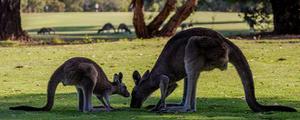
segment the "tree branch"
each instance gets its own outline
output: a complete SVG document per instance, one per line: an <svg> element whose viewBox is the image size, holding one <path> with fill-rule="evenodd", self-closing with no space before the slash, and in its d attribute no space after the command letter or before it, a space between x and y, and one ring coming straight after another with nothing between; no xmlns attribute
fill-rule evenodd
<svg viewBox="0 0 300 120"><path fill-rule="evenodd" d="M176 12L164 27L158 32L159 36L171 36L175 34L177 28L181 23L182 22L187 19L194 10L196 6L197 2L197 0L188 0L183 6L179 8Z"/></svg>
<svg viewBox="0 0 300 120"><path fill-rule="evenodd" d="M134 0L131 2L135 2L130 4L134 5L133 6L134 12L133 20L133 24L136 32L137 37L140 38L150 38L150 35L148 33L148 29L147 29L144 17L144 4L143 0Z"/></svg>
<svg viewBox="0 0 300 120"><path fill-rule="evenodd" d="M168 17L171 13L173 10L174 12L176 5L175 7L177 0L167 0L167 1L162 11L160 12L159 13L148 26L147 26L150 33L151 34L156 33L158 32L160 27L163 23Z"/></svg>

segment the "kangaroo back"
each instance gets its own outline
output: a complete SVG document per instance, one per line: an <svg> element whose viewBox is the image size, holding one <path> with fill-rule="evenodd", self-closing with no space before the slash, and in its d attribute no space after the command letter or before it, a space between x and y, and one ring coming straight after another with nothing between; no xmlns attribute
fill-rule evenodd
<svg viewBox="0 0 300 120"><path fill-rule="evenodd" d="M104 25L103 29L106 30L115 29L113 25L110 23L108 23Z"/></svg>

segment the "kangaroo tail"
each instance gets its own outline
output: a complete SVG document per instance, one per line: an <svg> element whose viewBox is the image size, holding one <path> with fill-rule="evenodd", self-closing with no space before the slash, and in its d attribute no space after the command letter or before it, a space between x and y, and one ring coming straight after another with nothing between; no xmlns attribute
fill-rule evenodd
<svg viewBox="0 0 300 120"><path fill-rule="evenodd" d="M244 89L247 105L255 112L262 112L275 111L292 112L296 112L297 110L293 108L285 106L278 105L274 105L270 106L264 105L259 104L256 100L255 94L254 83L251 70L250 71L250 67L245 57L242 52L238 47L228 40L225 39L226 43L231 47L230 60L230 61L235 67L242 81L242 82Z"/></svg>
<svg viewBox="0 0 300 120"><path fill-rule="evenodd" d="M63 75L63 68L62 66L58 68L51 77L48 83L47 94L47 104L43 107L39 108L37 107L25 106L21 106L11 107L8 109L12 110L16 110L31 111L50 111L54 103L54 98L56 89L59 83L60 83L63 76L62 73Z"/></svg>

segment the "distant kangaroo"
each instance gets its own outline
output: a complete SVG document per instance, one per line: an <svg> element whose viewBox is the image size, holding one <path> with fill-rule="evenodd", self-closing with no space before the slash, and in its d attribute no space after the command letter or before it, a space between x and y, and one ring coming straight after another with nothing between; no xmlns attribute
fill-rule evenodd
<svg viewBox="0 0 300 120"><path fill-rule="evenodd" d="M132 33L128 26L124 23L122 23L118 26L118 30L117 30L119 34L120 31L121 33L123 29L125 33L126 32L127 32L131 34Z"/></svg>
<svg viewBox="0 0 300 120"><path fill-rule="evenodd" d="M181 26L181 30L185 30L187 28L193 27L193 24L191 23L183 23L179 26Z"/></svg>
<svg viewBox="0 0 300 120"><path fill-rule="evenodd" d="M52 28L51 28L44 27L40 29L37 33L37 34L41 34L45 35L46 33L51 34L52 31L54 35L55 34L55 30Z"/></svg>
<svg viewBox="0 0 300 120"><path fill-rule="evenodd" d="M116 33L116 30L114 26L110 23L107 23L102 27L103 28L98 30L98 34L100 34L102 32L108 31L109 32L111 30L115 31L113 32Z"/></svg>
<svg viewBox="0 0 300 120"><path fill-rule="evenodd" d="M89 112L96 111L92 105L92 94L94 94L103 104L106 110L109 111L113 109L110 105L109 99L109 95L116 94L121 95L125 97L129 97L130 95L125 85L122 81L123 76L122 73L116 74L114 76L114 82L110 82L103 71L100 66L93 61L87 58L80 57L76 57L68 60L57 69L53 74L50 79L48 83L47 96L47 103L44 107L40 108L33 107L29 106L23 106L11 107L8 109L13 110L36 111L50 111L54 103L54 97L57 86L61 81L65 85L72 85L76 87L79 100L79 111L85 112Z"/></svg>
<svg viewBox="0 0 300 120"><path fill-rule="evenodd" d="M151 71L146 71L142 77L138 71L133 72L133 78L135 82L135 86L132 91L131 108L140 108L145 100L156 90L160 88L161 96L160 100L157 104L151 111L166 112L192 112L196 111L196 101L197 81L202 71L209 71L217 68L221 70L226 70L228 62L232 63L236 69L239 75L243 85L245 96L245 100L252 111L257 112L277 111L296 112L294 108L278 105L271 105L269 106L263 105L257 102L255 95L254 83L252 73L246 58L240 49L234 43L227 39L217 32L210 29L202 28L194 28L185 30L178 33L169 40L163 49L154 66ZM165 99L176 89L178 80L179 81L183 79L184 83L183 95L181 104L166 104Z"/></svg>

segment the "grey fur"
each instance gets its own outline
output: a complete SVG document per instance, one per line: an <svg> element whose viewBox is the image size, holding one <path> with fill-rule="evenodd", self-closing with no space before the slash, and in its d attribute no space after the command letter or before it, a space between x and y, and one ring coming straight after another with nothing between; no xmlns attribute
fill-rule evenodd
<svg viewBox="0 0 300 120"><path fill-rule="evenodd" d="M221 70L226 70L228 62L232 63L235 67L242 81L244 89L246 101L251 109L255 112L280 111L295 112L296 110L292 108L284 106L267 106L259 104L256 100L254 88L254 84L251 70L245 57L240 49L230 41L217 32L206 28L193 28L178 33L168 41L151 71L152 72L147 71L141 78L140 73L136 71L132 74L136 84L132 92L131 107L136 108L140 108L145 100L156 90L160 87L161 93L161 99L158 103L152 110L162 112L192 112L196 111L196 87L199 76L202 71L209 71L218 68ZM174 85L178 81L184 79L184 92L182 102L181 104L165 104L165 98L174 91ZM169 89L164 89L167 84ZM164 80L170 81L167 83L162 81ZM162 80L162 76L164 76Z"/></svg>
<svg viewBox="0 0 300 120"><path fill-rule="evenodd" d="M101 29L99 29L97 33L100 34L102 32L108 31L109 32L111 30L113 30L114 33L116 33L116 30L114 26L110 23L106 23Z"/></svg>
<svg viewBox="0 0 300 120"><path fill-rule="evenodd" d="M52 31L53 34L55 34L55 30L52 28L51 28L44 27L40 29L37 33L38 35L43 34L43 35L48 34L50 35Z"/></svg>
<svg viewBox="0 0 300 120"><path fill-rule="evenodd" d="M118 34L119 33L123 31L126 32L130 34L132 33L128 26L124 23L121 23L118 27L117 32L118 30Z"/></svg>
<svg viewBox="0 0 300 120"><path fill-rule="evenodd" d="M86 112L99 111L92 106L92 95L94 94L103 104L107 111L113 110L109 102L109 95L116 94L121 95L125 97L131 96L126 87L122 82L122 77L123 77L122 73L116 74L114 76L114 82L110 82L103 71L100 66L93 61L87 58L77 57L68 60L63 64L55 71L50 79L48 84L47 95L47 104L41 108L37 108L28 106L24 106L10 107L11 110L39 111L50 111L53 105L55 92L58 85L61 81L65 87L71 85L76 87L79 101L78 106L79 111Z"/></svg>

